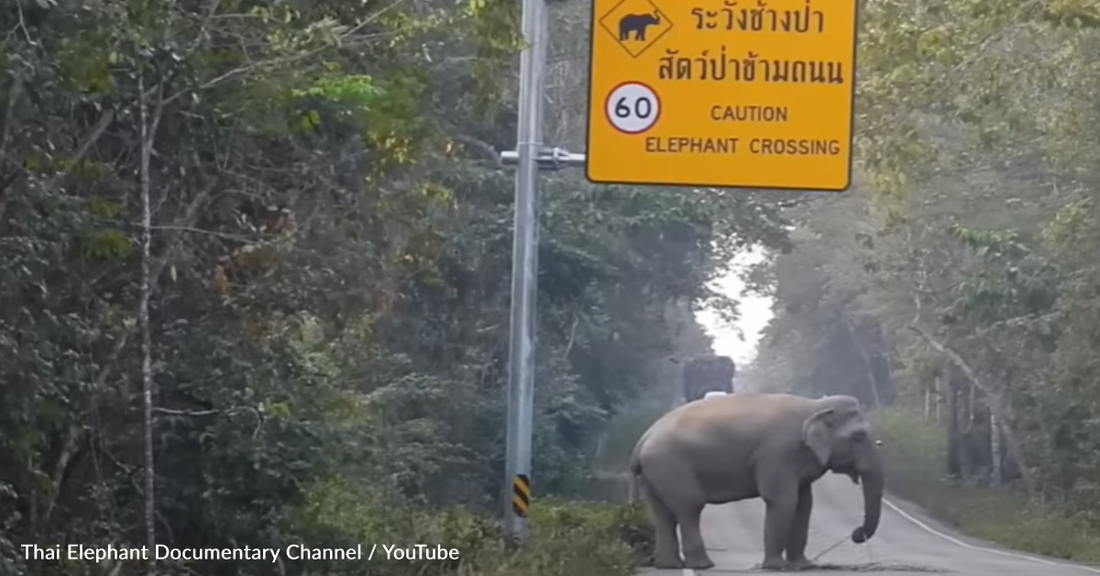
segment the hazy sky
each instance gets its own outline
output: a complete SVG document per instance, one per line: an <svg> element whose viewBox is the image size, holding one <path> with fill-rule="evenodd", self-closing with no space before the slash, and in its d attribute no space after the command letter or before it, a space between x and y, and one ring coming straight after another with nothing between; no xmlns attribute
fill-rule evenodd
<svg viewBox="0 0 1100 576"><path fill-rule="evenodd" d="M721 321L716 314L709 310L700 311L696 316L698 321L714 339L714 354L731 356L739 367L748 364L756 356L756 348L761 331L772 317L772 299L742 293L745 285L739 276L743 269L762 260L763 252L757 250L742 253L734 262L730 274L715 281L715 286L729 296L739 300L740 319L736 326L730 326ZM738 327L744 336L744 340L738 333Z"/></svg>

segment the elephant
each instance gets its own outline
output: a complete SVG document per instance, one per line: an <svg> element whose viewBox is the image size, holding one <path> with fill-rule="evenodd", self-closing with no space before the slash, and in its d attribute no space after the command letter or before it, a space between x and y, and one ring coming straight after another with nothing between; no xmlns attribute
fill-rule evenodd
<svg viewBox="0 0 1100 576"><path fill-rule="evenodd" d="M629 14L622 17L619 22L619 37L620 41L625 41L629 40L630 33L633 32L637 41L645 41L646 29L650 26L655 25L660 23L660 12L653 14Z"/></svg>
<svg viewBox="0 0 1100 576"><path fill-rule="evenodd" d="M765 501L764 556L761 567L770 570L800 569L812 564L805 556L813 499L812 484L828 471L849 476L855 484L862 484L864 507L863 523L852 531L851 541L862 544L875 534L880 520L885 477L878 445L872 438L870 426L856 398L844 395L812 399L794 395L741 392L681 405L658 419L640 438L631 457L632 494L640 492L647 504L656 535L655 568L714 568L705 548L700 529L700 516L705 504L719 504L759 497ZM683 541L683 561L677 539L677 525Z"/></svg>

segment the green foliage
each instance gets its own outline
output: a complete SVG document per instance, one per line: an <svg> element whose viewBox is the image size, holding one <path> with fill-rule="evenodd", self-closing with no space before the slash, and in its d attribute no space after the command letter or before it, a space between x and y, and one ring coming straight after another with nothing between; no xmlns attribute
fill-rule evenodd
<svg viewBox="0 0 1100 576"><path fill-rule="evenodd" d="M532 517L532 522L544 525L541 535L556 539L573 538L589 538L626 544L634 556L634 560L644 562L651 560L654 550L655 536L646 511L641 503L616 505L587 501L573 501L554 499L540 499L536 508L537 512Z"/></svg>
<svg viewBox="0 0 1100 576"><path fill-rule="evenodd" d="M638 506L632 507L540 499L532 507L530 544L518 554L505 548L498 524L490 518L463 509L421 510L397 507L377 499L374 487L367 488L326 484L310 491L305 504L292 523L295 541L334 547L353 547L362 543L380 543L373 560L360 562L311 562L303 574L360 574L364 570L387 576L463 573L481 575L500 575L520 573L554 576L582 573L631 574L640 559L651 553L652 541L648 521ZM387 560L381 543L436 543L459 551L459 561L407 560Z"/></svg>
<svg viewBox="0 0 1100 576"><path fill-rule="evenodd" d="M646 538L638 512L565 501L594 493L598 447L611 422L676 381L673 360L706 352L691 307L712 298L732 315L736 307L709 287L734 250L749 245L786 249L785 222L773 205L717 191L594 187L576 175L547 177L542 210L534 475L537 501L554 494L552 509L535 511L538 546L516 557L502 551L487 518L497 514L503 468L513 177L479 152L513 145L515 59L519 33L517 3L502 0L378 2L149 2L106 0L95 3L0 3L0 24L13 33L0 38L0 357L0 570L29 574L57 573L57 565L14 565L19 544L32 542L143 543L144 450L153 451L157 541L177 546L281 545L299 537L311 545L430 540L468 548L471 573L552 575L630 573ZM146 376L154 383L152 447L144 442L141 389ZM141 222L144 188L152 209L151 256L143 263ZM149 302L151 348L146 358L137 313L144 296ZM243 576L269 569L254 563L225 569ZM392 566L393 574L419 572L425 565ZM313 569L361 573L364 565ZM143 264L153 276L147 291L142 283Z"/></svg>
<svg viewBox="0 0 1100 576"><path fill-rule="evenodd" d="M946 457L946 443L940 427L925 421L922 414L911 409L892 407L873 412L872 419L877 434L883 442L882 453L889 472L888 485L891 493L921 506L937 517L973 536L1010 548L1084 563L1100 563L1100 533L1091 526L1086 517L1069 515L1057 506L1029 499L1015 491L976 486L972 484L947 481L939 472Z"/></svg>
<svg viewBox="0 0 1100 576"><path fill-rule="evenodd" d="M923 415L911 409L890 406L875 410L870 417L877 438L883 442L882 452L889 472L888 482L890 490L896 494L927 508L931 504L927 499L930 481L938 484L944 482L936 471L942 469L946 458L946 439L941 430L924 421Z"/></svg>
<svg viewBox="0 0 1100 576"><path fill-rule="evenodd" d="M978 535L1037 552L1091 560L1100 519L1096 478L1100 478L1100 432L1094 416L1100 412L1100 315L1100 215L1095 198L1100 179L1100 146L1092 135L1100 125L1094 95L1100 83L1100 66L1093 56L1100 43L1095 3L944 0L917 3L886 0L862 8L858 82L856 184L848 195L797 205L786 212L796 223L791 254L774 255L757 274L772 281L776 316L766 329L757 362L741 376L754 387L809 394L851 393L872 404L874 386L890 409L876 415L896 470L891 474L896 490ZM925 424L923 412L940 415L935 426ZM960 487L939 481L946 476L959 476Z"/></svg>
<svg viewBox="0 0 1100 576"><path fill-rule="evenodd" d="M82 253L87 258L108 259L123 259L130 256L135 252L128 236L118 230L106 230L100 229L89 232L83 242Z"/></svg>
<svg viewBox="0 0 1100 576"><path fill-rule="evenodd" d="M1056 297L1056 289L1048 282L1051 269L1048 263L1033 253L1014 230L999 231L979 230L956 227L952 233L983 262L982 270L974 277L960 279L951 292L955 299L943 312L951 323L958 320L956 316L972 316L977 321L996 322L1002 319L1037 315L1049 312Z"/></svg>

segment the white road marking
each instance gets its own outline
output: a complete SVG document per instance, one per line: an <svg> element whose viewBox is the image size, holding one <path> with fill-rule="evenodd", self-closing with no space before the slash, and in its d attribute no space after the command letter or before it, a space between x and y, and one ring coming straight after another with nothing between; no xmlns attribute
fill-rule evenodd
<svg viewBox="0 0 1100 576"><path fill-rule="evenodd" d="M1075 568L1093 573L1100 574L1100 569L1083 566L1068 564L1001 550L969 544L951 536L942 533L924 523L906 512L893 503L884 498L883 502L901 516L916 526L933 535L964 548L991 553L1013 558L1054 566L1069 568Z"/></svg>
<svg viewBox="0 0 1100 576"><path fill-rule="evenodd" d="M961 547L977 551L991 553L1022 560L1053 566L1068 568L1074 568L1093 573L1100 574L1100 569L1084 566L1063 563L995 549L991 548L973 545L962 541L949 535L942 533L909 514L887 499L883 497L883 503L909 522L928 533ZM689 568L682 568L682 576L697 576L694 570Z"/></svg>

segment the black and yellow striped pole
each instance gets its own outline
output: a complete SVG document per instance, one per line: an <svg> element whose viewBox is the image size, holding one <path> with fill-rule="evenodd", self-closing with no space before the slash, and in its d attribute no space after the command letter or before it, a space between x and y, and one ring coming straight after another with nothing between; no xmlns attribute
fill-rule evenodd
<svg viewBox="0 0 1100 576"><path fill-rule="evenodd" d="M527 518L530 502L530 484L529 477L524 474L518 474L513 478L512 487L512 503L513 511L518 517Z"/></svg>

